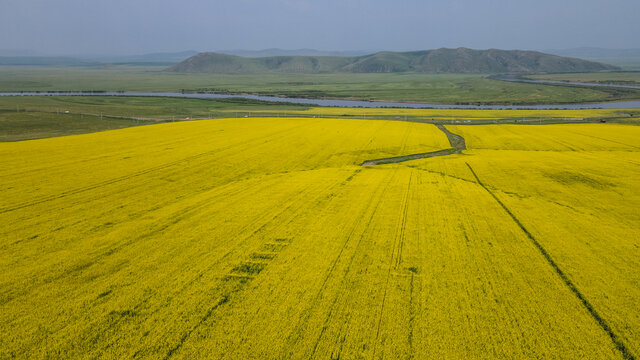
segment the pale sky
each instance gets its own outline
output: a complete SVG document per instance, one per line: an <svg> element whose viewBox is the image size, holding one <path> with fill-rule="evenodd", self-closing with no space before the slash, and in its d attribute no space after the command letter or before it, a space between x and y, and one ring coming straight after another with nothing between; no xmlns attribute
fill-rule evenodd
<svg viewBox="0 0 640 360"><path fill-rule="evenodd" d="M385 50L398 51L454 47L517 49L562 49L579 47L640 48L640 0L395 0L181 0L0 0L0 50L25 49L47 54L133 54L186 50L209 51L225 49L242 49L255 50L267 48L337 50Z"/></svg>

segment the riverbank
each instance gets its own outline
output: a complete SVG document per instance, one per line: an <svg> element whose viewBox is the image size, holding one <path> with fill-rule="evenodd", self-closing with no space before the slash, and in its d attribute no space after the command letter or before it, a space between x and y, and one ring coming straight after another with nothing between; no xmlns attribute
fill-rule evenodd
<svg viewBox="0 0 640 360"><path fill-rule="evenodd" d="M640 108L640 101L619 101L594 103L562 104L516 105L480 105L403 102L373 101L344 100L332 99L320 99L285 97L267 96L244 94L235 95L212 93L152 92L133 92L123 91L121 92L1 92L0 96L5 97L38 96L85 96L154 97L186 98L195 99L229 99L238 98L259 101L285 103L301 105L311 105L331 107L389 108L423 108L446 109L544 109L619 109Z"/></svg>

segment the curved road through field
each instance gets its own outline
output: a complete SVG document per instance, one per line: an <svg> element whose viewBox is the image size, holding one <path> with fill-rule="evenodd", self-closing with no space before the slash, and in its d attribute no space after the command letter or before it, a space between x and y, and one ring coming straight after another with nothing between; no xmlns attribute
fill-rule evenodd
<svg viewBox="0 0 640 360"><path fill-rule="evenodd" d="M547 249L543 247L542 243L538 241L516 216L512 210L508 208L506 204L500 200L488 186L483 183L469 163L466 164L476 181L475 182L485 190L504 210L525 234L545 260L553 269L567 287L580 302L588 313L608 336L615 347L620 353L625 360L634 360L636 359L623 340L611 327L608 322L604 319L587 298L577 287L570 278L560 267L555 261ZM448 155L461 153L466 147L465 140L462 136L451 133L444 125L436 125L447 137L451 145L449 149L417 154L364 161L360 166L368 166L402 162L417 159Z"/></svg>
<svg viewBox="0 0 640 360"><path fill-rule="evenodd" d="M451 146L451 148L436 151L393 157L369 160L362 163L361 166L369 166L403 162L418 159L449 155L454 154L458 154L462 152L462 150L466 150L466 146L465 139L459 135L451 133L444 125L437 124L436 127L444 133L447 137Z"/></svg>

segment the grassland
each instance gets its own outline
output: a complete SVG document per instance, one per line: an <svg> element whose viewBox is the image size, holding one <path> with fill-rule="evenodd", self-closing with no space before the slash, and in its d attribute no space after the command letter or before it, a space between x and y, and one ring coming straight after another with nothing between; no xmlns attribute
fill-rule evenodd
<svg viewBox="0 0 640 360"><path fill-rule="evenodd" d="M445 109L372 109L322 108L280 103L271 103L240 99L194 99L131 97L80 97L49 96L45 97L0 97L0 141L15 141L85 133L163 122L193 119L235 117L241 116L282 117L302 116L307 117L331 117L400 120L441 123L456 123L470 121L476 123L511 122L596 121L603 118L612 121L634 122L634 117L639 115L640 111L634 109L622 110L593 109L589 110L467 110Z"/></svg>
<svg viewBox="0 0 640 360"><path fill-rule="evenodd" d="M85 133L163 122L193 119L240 117L321 117L373 119L439 123L457 123L470 121L477 123L584 122L592 122L601 120L636 123L640 110L634 109L544 110L471 110L449 109L372 109L311 107L300 105L264 102L242 99L192 99L141 97L92 96L86 97L45 96L39 97L0 97L0 141L15 141Z"/></svg>
<svg viewBox="0 0 640 360"><path fill-rule="evenodd" d="M447 126L450 131L465 137L468 149L461 154L371 167L358 166L361 161L449 148L446 136L433 125L408 122L313 118L238 118L161 124L66 137L0 144L0 333L0 358L41 358L134 357L153 358L496 358L631 359L640 357L640 226L640 127L616 124Z"/></svg>
<svg viewBox="0 0 640 360"><path fill-rule="evenodd" d="M304 110L308 107L287 104L262 102L240 99L226 99L212 100L145 97L113 97L109 96L93 97L83 97L48 96L44 97L0 97L0 141L15 141L85 133L163 122L203 118L238 116L250 115L259 111L267 111L275 116L284 116L287 112Z"/></svg>
<svg viewBox="0 0 640 360"><path fill-rule="evenodd" d="M273 102L264 102L238 98L220 99L197 99L162 97L129 97L107 96L9 96L0 98L0 110L5 111L63 113L68 110L70 113L99 114L143 119L164 120L204 117L210 117L227 116L238 111L239 115L243 115L253 112L269 110L275 113L287 111L300 111L308 109L308 106Z"/></svg>
<svg viewBox="0 0 640 360"><path fill-rule="evenodd" d="M636 71L632 72L616 72L594 73L582 73L560 74L553 74L537 75L527 76L533 79L539 79L560 81L579 82L584 82L627 85L640 86L640 71Z"/></svg>
<svg viewBox="0 0 640 360"><path fill-rule="evenodd" d="M1 66L0 71L0 92L23 91L201 91L223 93L248 93L292 97L403 101L452 104L460 103L507 104L572 103L609 101L640 98L640 92L634 90L588 89L583 88L516 83L493 80L481 74L431 74L413 73L391 74L331 74L327 75L275 74L246 75L186 74L163 72L161 67L150 67L120 66L104 68L85 68L25 67Z"/></svg>
<svg viewBox="0 0 640 360"><path fill-rule="evenodd" d="M0 111L0 142L11 141L17 141L53 137L78 134L123 128L152 123L149 121L141 121L124 118L114 118L97 115L69 114L62 113L26 112L12 112Z"/></svg>

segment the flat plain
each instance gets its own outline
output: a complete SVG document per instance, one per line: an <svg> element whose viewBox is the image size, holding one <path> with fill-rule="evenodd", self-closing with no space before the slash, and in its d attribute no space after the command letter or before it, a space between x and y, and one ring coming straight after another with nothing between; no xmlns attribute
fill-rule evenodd
<svg viewBox="0 0 640 360"><path fill-rule="evenodd" d="M0 141L16 141L85 133L164 122L180 121L188 119L199 119L241 117L325 117L351 119L403 120L408 121L453 124L470 121L474 123L539 123L562 122L596 122L601 120L632 123L638 123L640 109L530 110L484 110L460 109L334 108L259 101L235 98L223 99L196 99L149 97L93 96L0 96Z"/></svg>
<svg viewBox="0 0 640 360"><path fill-rule="evenodd" d="M0 92L33 91L182 91L242 94L246 93L289 97L400 101L451 104L556 104L613 101L618 100L636 100L640 98L640 91L628 89L585 88L509 82L490 79L490 74L441 74L419 73L359 74L297 74L275 73L245 74L189 74L165 72L163 67L129 66L79 67L0 66Z"/></svg>
<svg viewBox="0 0 640 360"><path fill-rule="evenodd" d="M558 74L532 75L528 77L535 79L543 79L574 82L591 82L615 84L638 86L640 86L640 71L629 71L627 72L614 72L592 73L580 73Z"/></svg>
<svg viewBox="0 0 640 360"><path fill-rule="evenodd" d="M448 130L465 138L467 149L461 154L376 166L359 166L363 161L450 148L446 135L433 125L400 121L312 118L231 118L152 125L88 134L0 144L0 345L0 358L299 358L495 358L632 359L640 357L640 214L640 127L620 124L511 125L447 125Z"/></svg>

